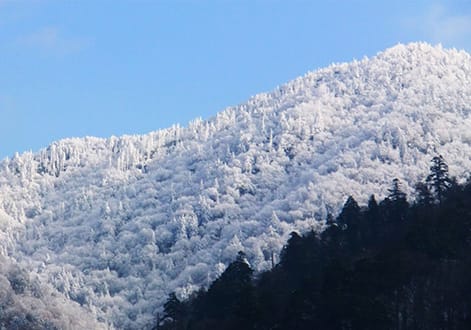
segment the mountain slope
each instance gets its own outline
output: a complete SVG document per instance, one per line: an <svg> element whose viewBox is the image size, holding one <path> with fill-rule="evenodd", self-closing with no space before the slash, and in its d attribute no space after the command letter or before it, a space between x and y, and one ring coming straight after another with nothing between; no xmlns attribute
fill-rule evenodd
<svg viewBox="0 0 471 330"><path fill-rule="evenodd" d="M471 57L468 53L418 43L395 46L370 59L335 65L310 73L268 93L257 95L244 104L226 109L208 121L196 120L184 128L178 126L141 136L125 136L106 139L90 138L61 140L36 153L17 155L0 163L0 217L1 253L81 305L100 320L119 328L144 328L152 323L167 294L175 290L182 297L210 283L239 252L244 249L254 269L268 269L292 230L322 229L322 221L329 212L336 213L349 193L362 203L372 192L383 197L394 176L402 180L404 190L411 194L413 184L427 173L430 159L439 152L449 163L451 174L465 179L471 166Z"/></svg>

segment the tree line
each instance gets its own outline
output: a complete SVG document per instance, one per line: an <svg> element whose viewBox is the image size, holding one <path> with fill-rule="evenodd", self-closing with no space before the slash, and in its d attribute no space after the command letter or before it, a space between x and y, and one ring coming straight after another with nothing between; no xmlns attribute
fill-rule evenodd
<svg viewBox="0 0 471 330"><path fill-rule="evenodd" d="M155 328L160 330L201 329L339 329L344 330L367 329L471 329L471 181L461 185L449 176L447 165L441 155L432 159L429 175L416 185L416 199L410 204L398 178L393 180L388 196L378 203L372 195L366 206L359 206L353 197L348 197L340 214L335 218L330 214L327 219L327 227L322 233L308 232L303 235L293 232L281 254L279 263L268 271L256 275L241 251L224 273L205 290L201 290L185 301L180 301L174 293L170 294Z"/></svg>

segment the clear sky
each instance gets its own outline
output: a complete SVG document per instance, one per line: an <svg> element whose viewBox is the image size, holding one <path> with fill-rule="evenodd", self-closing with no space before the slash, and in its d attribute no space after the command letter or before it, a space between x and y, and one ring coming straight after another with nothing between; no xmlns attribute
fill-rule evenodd
<svg viewBox="0 0 471 330"><path fill-rule="evenodd" d="M279 85L305 73L331 64L371 56L400 42L423 41L471 51L471 0L393 0L389 1L367 0L324 0L320 1L272 0L161 0L135 1L127 0L0 0L0 158L12 155L16 151L38 150L56 140L66 137L101 136L145 133L177 123L184 125L196 117L209 118L228 106L239 104L257 93L271 90Z"/></svg>

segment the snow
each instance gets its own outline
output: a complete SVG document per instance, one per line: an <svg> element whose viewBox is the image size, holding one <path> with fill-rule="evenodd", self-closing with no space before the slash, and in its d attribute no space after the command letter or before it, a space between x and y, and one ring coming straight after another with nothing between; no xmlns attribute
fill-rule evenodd
<svg viewBox="0 0 471 330"><path fill-rule="evenodd" d="M412 197L415 182L426 177L432 156L442 154L448 164L452 175L465 180L471 167L471 56L465 52L421 43L394 46L372 58L334 65L305 75L270 92L257 95L243 104L228 108L209 120L196 119L186 127L176 126L144 135L114 137L103 139L90 137L61 140L36 153L27 153L3 160L0 167L0 254L35 278L45 287L52 287L71 304L81 304L81 313L118 329L150 327L169 293L175 291L182 298L215 279L240 250L244 250L251 265L258 270L269 268L292 231L321 230L328 212L337 213L349 194L362 204L373 194L383 198L395 177L402 181L404 190Z"/></svg>

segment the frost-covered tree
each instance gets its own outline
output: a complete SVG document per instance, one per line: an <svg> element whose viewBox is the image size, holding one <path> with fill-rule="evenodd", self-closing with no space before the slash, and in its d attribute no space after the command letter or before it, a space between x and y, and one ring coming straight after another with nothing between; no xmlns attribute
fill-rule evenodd
<svg viewBox="0 0 471 330"><path fill-rule="evenodd" d="M194 121L186 128L177 125L147 134L106 138L75 138L58 141L35 153L30 152L0 161L0 253L16 260L30 279L38 278L40 284L52 286L66 299L87 308L92 315L118 329L146 328L162 308L168 293L174 291L182 299L207 286L229 265L239 250L244 250L255 272L268 269L280 259L278 254L289 237L289 232L322 231L327 213L340 214L344 195L353 194L360 204L365 204L370 193L382 199L387 196L391 177L402 178L402 191L409 194L418 178L428 170L428 160L440 151L461 179L471 166L471 142L470 123L468 118L471 101L471 56L465 52L416 43L393 47L373 57L350 63L336 64L295 79L270 92L257 95L237 106L227 108L212 119ZM344 246L343 229L329 221L330 250ZM379 206L382 221L388 215L385 203ZM22 280L18 276L17 291L22 291Z"/></svg>

